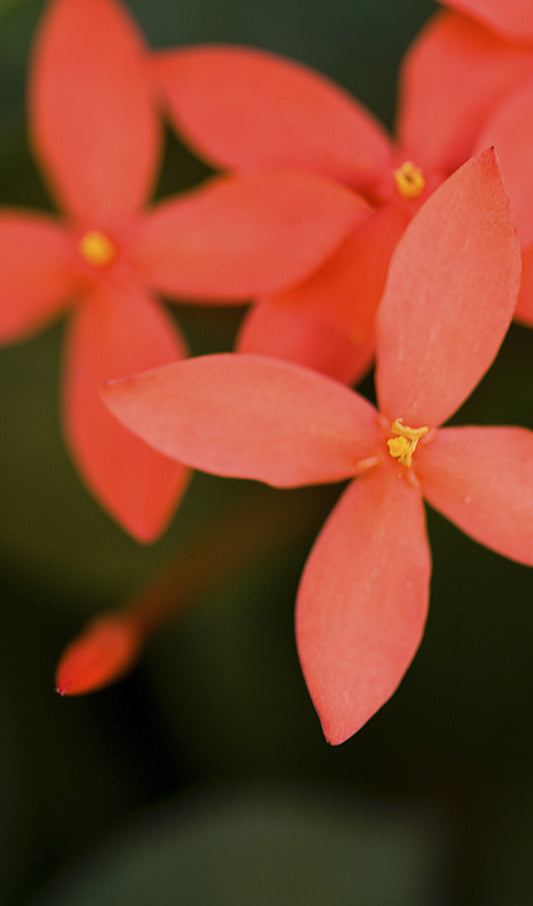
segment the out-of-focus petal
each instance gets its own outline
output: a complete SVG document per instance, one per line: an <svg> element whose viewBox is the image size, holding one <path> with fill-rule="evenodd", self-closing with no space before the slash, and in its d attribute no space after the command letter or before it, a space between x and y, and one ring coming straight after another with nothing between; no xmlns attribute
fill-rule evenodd
<svg viewBox="0 0 533 906"><path fill-rule="evenodd" d="M533 241L533 157L531 150L533 143L533 79L528 79L525 83L511 93L497 108L486 124L475 145L480 150L493 145L496 149L506 188L510 195L516 218L520 238L523 245L531 245Z"/></svg>
<svg viewBox="0 0 533 906"><path fill-rule="evenodd" d="M85 628L84 632L70 643L64 652L56 670L56 689L62 695L77 695L95 691L115 681L131 667L136 658L140 642L139 630L133 621L126 616L113 613L96 618Z"/></svg>
<svg viewBox="0 0 533 906"><path fill-rule="evenodd" d="M522 278L515 315L516 320L530 327L533 327L533 245L522 252Z"/></svg>
<svg viewBox="0 0 533 906"><path fill-rule="evenodd" d="M477 541L505 556L528 565L533 565L533 432L520 428L496 427L441 428L432 442L420 448L416 454L416 473L421 482L423 493L429 503Z"/></svg>
<svg viewBox="0 0 533 906"><path fill-rule="evenodd" d="M334 509L318 538L305 567L298 594L296 613L297 643L304 676L327 738L333 744L341 743L351 736L389 699L400 683L420 643L426 621L431 567L425 528L424 510L419 489L409 484L397 468L382 465L353 482Z"/></svg>
<svg viewBox="0 0 533 906"><path fill-rule="evenodd" d="M163 202L144 217L129 253L141 278L171 296L224 301L248 298L252 295L275 291L297 281L322 264L351 230L369 216L368 206L360 197L329 180L303 172L281 171L264 171L254 174L217 178L187 195Z"/></svg>
<svg viewBox="0 0 533 906"><path fill-rule="evenodd" d="M83 226L105 228L133 213L146 198L150 190L159 149L159 130L151 92L148 61L139 33L124 8L113 0L52 0L46 12L37 38L31 74L29 95L31 124L36 150L46 170L59 201Z"/></svg>
<svg viewBox="0 0 533 906"><path fill-rule="evenodd" d="M471 16L490 28L503 37L522 42L533 41L533 7L530 0L443 0L446 5Z"/></svg>
<svg viewBox="0 0 533 906"><path fill-rule="evenodd" d="M250 169L274 166L298 166L332 177L361 190L373 185L390 166L391 153L390 142L385 132L368 112L338 86L304 66L262 50L228 46L200 46L178 51L162 52L155 57L155 66L170 115L198 152L219 166L235 169Z"/></svg>
<svg viewBox="0 0 533 906"><path fill-rule="evenodd" d="M374 348L373 337L365 343L354 344L345 331L341 331L336 325L327 319L327 313L322 317L308 311L302 306L295 308L274 296L252 306L243 323L237 339L237 351L275 357L311 368L344 383L351 384L357 382L371 366Z"/></svg>
<svg viewBox="0 0 533 906"><path fill-rule="evenodd" d="M159 454L125 429L111 416L99 398L99 389L103 382L181 358L185 353L184 345L169 318L145 293L133 285L102 281L75 314L68 337L64 398L66 430L74 458L85 481L104 508L129 532L139 540L146 542L154 540L165 527L186 487L189 470Z"/></svg>
<svg viewBox="0 0 533 906"><path fill-rule="evenodd" d="M381 409L392 420L400 418L410 427L435 426L446 420L470 394L492 362L506 333L515 308L520 278L519 246L513 219L494 152L489 150L471 159L436 191L419 211L403 235L392 258L387 284L377 317L377 386Z"/></svg>
<svg viewBox="0 0 533 906"><path fill-rule="evenodd" d="M251 311L244 323L238 342L239 351L271 355L305 364L347 383L356 383L365 375L371 364L374 352L375 315L384 287L391 254L408 221L405 205L390 203L378 209L344 241L337 252L310 277L292 288L265 300Z"/></svg>
<svg viewBox="0 0 533 906"><path fill-rule="evenodd" d="M52 219L36 213L4 209L0 214L0 341L11 341L24 337L37 330L55 316L65 305L75 286L77 277L75 248L71 236Z"/></svg>
<svg viewBox="0 0 533 906"><path fill-rule="evenodd" d="M433 17L412 45L405 58L402 71L398 129L401 145L407 149L419 165L436 168L449 174L468 157L487 116L508 91L533 72L533 48L504 42L475 22L459 14L444 12Z"/></svg>
<svg viewBox="0 0 533 906"><path fill-rule="evenodd" d="M258 356L223 354L196 358L108 384L101 393L109 408L121 422L161 452L199 469L225 476L255 479L280 487L338 481L356 473L358 461L373 456L382 442L374 407L340 383L298 365Z"/></svg>

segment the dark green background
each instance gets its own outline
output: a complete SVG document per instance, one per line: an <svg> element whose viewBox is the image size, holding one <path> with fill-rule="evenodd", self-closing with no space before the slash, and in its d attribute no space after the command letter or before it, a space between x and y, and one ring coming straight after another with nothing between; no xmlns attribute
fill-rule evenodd
<svg viewBox="0 0 533 906"><path fill-rule="evenodd" d="M262 504L311 509L308 525L276 550L275 544L169 624L150 643L135 673L114 688L83 699L62 700L53 691L53 671L61 650L92 614L118 605L161 569L191 536L202 540L202 527L254 487L198 475L169 533L152 548L141 548L109 521L81 486L62 443L57 404L63 324L27 342L0 351L0 837L0 904L247 906L386 906L458 904L516 906L532 902L533 789L530 707L531 572L477 546L432 512L428 516L434 563L430 620L422 647L397 695L356 737L338 749L326 745L300 675L293 639L293 601L305 555L336 492L300 491L284 503L274 490L250 506L252 518L261 526ZM401 54L435 6L428 0L328 0L249 2L130 0L129 5L154 47L211 40L257 44L309 63L342 83L391 126L394 113L395 74ZM44 3L33 0L0 0L0 201L42 208L50 204L25 139L24 76L32 34ZM496 364L455 421L533 426L533 333L513 326ZM175 309L195 352L229 348L241 313L180 306ZM169 134L159 195L196 183L207 171Z"/></svg>

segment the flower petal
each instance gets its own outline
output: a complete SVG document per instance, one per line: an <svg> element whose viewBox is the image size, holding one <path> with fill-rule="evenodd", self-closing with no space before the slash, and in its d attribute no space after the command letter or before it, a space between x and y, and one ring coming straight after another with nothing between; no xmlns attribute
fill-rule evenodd
<svg viewBox="0 0 533 906"><path fill-rule="evenodd" d="M138 628L127 615L110 613L93 619L82 633L75 638L64 651L56 671L56 689L60 695L77 695L95 691L118 679L133 665L137 656L141 640Z"/></svg>
<svg viewBox="0 0 533 906"><path fill-rule="evenodd" d="M434 16L412 45L404 59L401 78L401 98L398 130L401 142L419 165L439 169L448 174L461 165L472 152L473 145L488 115L507 92L533 71L533 48L507 44L475 22L458 14L445 12Z"/></svg>
<svg viewBox="0 0 533 906"><path fill-rule="evenodd" d="M320 317L300 306L294 307L284 302L287 293L280 297L274 296L252 306L241 327L237 340L237 352L259 354L297 363L315 370L344 383L351 384L357 382L369 369L372 363L374 350L373 337L365 343L356 344L351 341L347 333L338 329L326 316Z"/></svg>
<svg viewBox="0 0 533 906"><path fill-rule="evenodd" d="M88 227L105 228L134 212L146 198L150 190L159 149L159 129L151 93L148 63L140 35L125 9L113 0L52 0L42 22L36 44L31 74L29 95L31 120L36 150L46 169L59 200L80 223Z"/></svg>
<svg viewBox="0 0 533 906"><path fill-rule="evenodd" d="M443 0L447 5L476 19L483 24L494 30L503 37L522 42L533 41L533 9L530 0Z"/></svg>
<svg viewBox="0 0 533 906"><path fill-rule="evenodd" d="M416 473L421 482L424 495L430 504L477 541L505 556L528 565L533 565L533 432L520 428L494 427L462 427L441 429L432 442L420 448L416 455Z"/></svg>
<svg viewBox="0 0 533 906"><path fill-rule="evenodd" d="M392 258L386 289L378 314L377 359L377 385L381 408L392 420L399 417L412 427L423 425L435 426L446 420L470 394L492 362L505 335L515 307L520 277L519 246L508 199L505 193L494 152L489 150L473 158L444 183L421 208L405 232Z"/></svg>
<svg viewBox="0 0 533 906"><path fill-rule="evenodd" d="M76 284L76 260L73 242L68 234L55 220L36 213L4 209L0 213L0 341L10 341L20 339L39 329L56 315L65 305Z"/></svg>
<svg viewBox="0 0 533 906"><path fill-rule="evenodd" d="M397 468L381 466L353 482L334 509L319 536L307 561L298 592L296 615L297 644L304 676L327 739L334 744L342 743L358 730L389 698L397 688L417 649L423 633L427 612L431 566L425 527L424 509L419 489L409 484Z"/></svg>
<svg viewBox="0 0 533 906"><path fill-rule="evenodd" d="M255 479L280 487L338 481L356 473L358 460L372 456L382 440L377 425L376 411L368 402L341 384L300 366L259 356L223 354L195 358L109 384L103 391L103 400L121 422L161 452L201 470L225 476Z"/></svg>
<svg viewBox="0 0 533 906"><path fill-rule="evenodd" d="M515 312L515 319L528 326L533 327L533 245L522 252L522 280L517 305Z"/></svg>
<svg viewBox="0 0 533 906"><path fill-rule="evenodd" d="M86 482L103 507L128 531L140 541L152 541L164 529L186 487L189 472L184 466L166 459L128 432L112 418L99 399L99 387L104 381L174 360L185 354L184 346L171 322L160 308L136 286L102 281L76 313L68 337L64 401L67 434L74 458Z"/></svg>
<svg viewBox="0 0 533 906"><path fill-rule="evenodd" d="M495 145L506 188L510 195L516 218L520 238L523 245L530 245L533 241L533 207L531 200L533 193L533 162L531 152L533 140L533 80L529 79L506 97L489 119L477 140L476 147L480 149Z"/></svg>
<svg viewBox="0 0 533 906"><path fill-rule="evenodd" d="M155 67L170 114L198 152L214 163L225 168L242 169L276 166L298 166L329 176L361 191L379 180L384 170L390 168L390 142L384 131L369 113L338 86L302 65L262 50L231 46L200 46L178 51L162 52L155 57Z"/></svg>
<svg viewBox="0 0 533 906"><path fill-rule="evenodd" d="M265 171L260 173L213 179L199 189L162 203L144 217L130 252L139 276L163 292L173 296L224 301L248 298L252 295L275 291L300 279L322 263L357 224L368 217L369 209L365 202L353 193L326 179L302 172L282 171Z"/></svg>
<svg viewBox="0 0 533 906"><path fill-rule="evenodd" d="M306 365L346 383L356 383L366 374L372 362L374 351L374 324L377 307L382 295L391 254L409 219L404 205L391 203L378 209L346 239L335 254L311 276L291 289L266 299L253 308L245 320L238 341L238 351L271 355Z"/></svg>

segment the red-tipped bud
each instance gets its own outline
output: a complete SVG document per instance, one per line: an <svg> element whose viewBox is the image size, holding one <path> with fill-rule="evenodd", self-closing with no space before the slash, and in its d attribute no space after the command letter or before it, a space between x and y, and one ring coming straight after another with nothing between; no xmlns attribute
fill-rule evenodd
<svg viewBox="0 0 533 906"><path fill-rule="evenodd" d="M132 665L136 658L140 644L139 632L134 622L125 615L109 614L91 621L83 633L68 645L59 663L56 673L56 689L62 695L77 695L97 690L113 682L125 673Z"/></svg>

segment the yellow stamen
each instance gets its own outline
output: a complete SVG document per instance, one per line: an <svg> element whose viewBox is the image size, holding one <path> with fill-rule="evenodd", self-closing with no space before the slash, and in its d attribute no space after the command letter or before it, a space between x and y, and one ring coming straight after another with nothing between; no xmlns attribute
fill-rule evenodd
<svg viewBox="0 0 533 906"><path fill-rule="evenodd" d="M405 161L399 168L394 171L394 177L397 190L401 197L408 199L415 199L419 197L425 188L426 182L422 170L409 161Z"/></svg>
<svg viewBox="0 0 533 906"><path fill-rule="evenodd" d="M112 241L104 234L96 230L90 230L84 234L79 243L79 249L83 257L92 265L96 267L103 267L109 264L116 257L116 248Z"/></svg>
<svg viewBox="0 0 533 906"><path fill-rule="evenodd" d="M393 435L387 442L390 455L404 465L410 468L412 461L412 457L421 438L429 432L429 428L425 426L415 429L403 424L402 419L396 419L392 425L391 431Z"/></svg>

